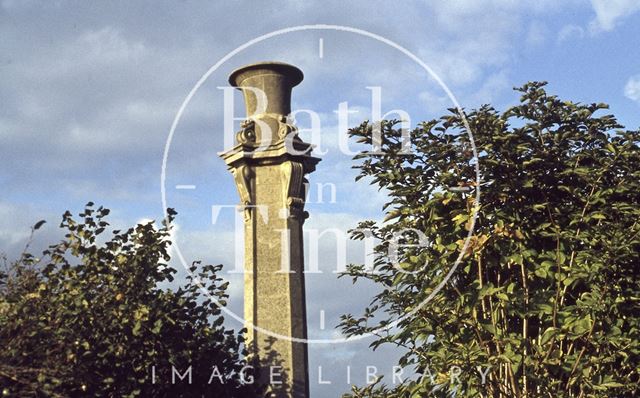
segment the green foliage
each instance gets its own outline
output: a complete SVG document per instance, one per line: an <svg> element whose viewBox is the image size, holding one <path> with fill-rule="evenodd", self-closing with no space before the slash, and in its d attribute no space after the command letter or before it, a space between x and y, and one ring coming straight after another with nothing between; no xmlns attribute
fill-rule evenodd
<svg viewBox="0 0 640 398"><path fill-rule="evenodd" d="M383 123L382 155L357 155L360 177L371 176L375 184L389 192L386 222L380 225L367 221L359 227L372 230L378 240L374 275L360 266L350 266L348 276L376 281L383 288L361 318L344 315L341 326L348 336L363 334L403 316L432 294L433 298L413 316L401 320L395 329L378 333L373 348L389 342L407 349L399 364L418 375L398 386L380 384L363 389L354 388L354 396L416 397L431 396L534 397L615 397L637 396L639 379L640 222L640 132L623 130L612 115L596 116L597 111L608 108L603 104L582 104L563 101L545 92L543 83L530 83L517 90L523 95L519 104L501 113L487 105L466 115L477 147L481 181L478 187L471 143L461 117L452 109L450 115L424 123L412 132L412 155L402 155L402 137L393 120ZM395 266L387 251L398 232L412 227L426 233L430 244L419 247L402 246ZM349 132L363 143L372 144L372 126L367 122ZM451 279L435 292L460 256L460 262ZM402 243L418 243L410 234L403 234ZM461 250L477 215L466 251ZM461 370L458 378L450 378L452 368ZM475 201L477 188L482 189L479 207ZM490 367L484 385L480 374ZM354 232L353 238L363 239L363 232Z"/></svg>
<svg viewBox="0 0 640 398"><path fill-rule="evenodd" d="M247 363L243 360L242 335L222 327L221 308L210 298L214 297L224 306L227 284L215 275L222 267L194 263L184 286L177 289L162 289L159 284L172 281L176 270L168 266L170 223L175 213L157 229L152 222L138 225L124 232L114 231L110 238L105 237L109 210L89 203L77 222L68 211L64 215L61 225L66 231L65 239L47 249L39 259L26 252L0 276L0 391L9 396L78 396L255 397L260 395L258 386L241 383L239 373ZM190 366L192 370L192 384L180 379ZM216 377L210 378L215 366L225 382ZM176 368L175 385L172 381L172 365ZM249 382L253 375L247 370L244 375ZM197 278L207 293L201 292Z"/></svg>

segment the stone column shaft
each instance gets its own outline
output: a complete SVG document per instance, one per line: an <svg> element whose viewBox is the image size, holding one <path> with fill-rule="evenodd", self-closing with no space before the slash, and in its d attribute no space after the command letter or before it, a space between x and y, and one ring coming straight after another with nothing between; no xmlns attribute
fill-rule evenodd
<svg viewBox="0 0 640 398"><path fill-rule="evenodd" d="M295 128L281 112L290 112L291 89L302 80L302 72L293 66L277 63L263 63L246 66L234 72L230 78L230 83L243 90L248 113L248 118L237 135L238 145L221 155L232 173L242 202L245 222L245 295L244 310L247 329L247 347L259 357L262 382L282 381L281 385L274 384L270 386L273 397L309 397L307 343L290 341L307 338L304 276L303 233L302 225L307 214L304 210L305 174L312 172L319 159L310 156L311 145L300 141ZM267 99L268 105L257 103L262 92ZM253 113L257 110L267 110L261 113Z"/></svg>

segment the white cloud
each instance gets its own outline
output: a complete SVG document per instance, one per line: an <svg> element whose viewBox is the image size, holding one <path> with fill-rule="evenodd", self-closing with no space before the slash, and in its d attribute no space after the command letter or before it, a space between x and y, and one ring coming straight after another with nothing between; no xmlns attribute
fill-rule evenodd
<svg viewBox="0 0 640 398"><path fill-rule="evenodd" d="M440 92L436 90L426 90L419 93L419 98L422 103L424 103L427 109L435 109L439 110L451 105L451 100L444 94L440 94Z"/></svg>
<svg viewBox="0 0 640 398"><path fill-rule="evenodd" d="M116 24L118 9L105 9L102 18L92 17L82 21L23 19L1 27L7 54L14 54L0 85L7 115L0 115L0 124L12 127L0 133L8 138L6 145L11 151L0 151L0 155L21 165L19 173L33 187L41 180L56 179L93 178L95 184L81 183L75 191L85 199L86 194L103 195L105 191L115 191L122 181L137 181L126 175L149 172L153 163L159 161L166 133L181 101L200 74L231 47L224 32L226 22L210 24L211 11L233 17L238 7L213 6L200 16L177 13L167 28L162 23L136 24L125 18ZM349 15L367 15L360 27L392 39L424 58L456 92L470 83L480 86L483 78L508 62L519 38L534 44L542 40L543 31L538 24L526 24L527 15L537 16L558 8L548 0L541 6L505 0L432 3L425 7L410 3L363 8L361 4L349 3L318 8L310 3L296 3L295 7L302 15L349 26ZM332 41L328 31L325 36L325 64L316 60L317 48L302 35L263 44L240 55L232 63L242 63L247 58L266 55L297 63L307 74L306 89L299 87L295 98L311 98L309 107L317 106L315 93L360 96L361 104L354 100L352 106L369 105L369 93L360 82L390 82L383 95L391 101L405 100L424 73L408 60L400 62L395 50L357 45L367 42L365 38L345 34ZM210 145L213 134L200 126L205 118L216 118L212 101L194 101L188 108L188 120L201 124L178 137L182 143L189 141L201 148L219 149ZM268 18L257 18L254 31L246 32L233 41L238 43L268 29ZM195 156L180 160L174 155L171 171L192 162ZM428 23L414 24L411 33L406 30L409 16L417 16ZM161 7L143 10L159 22ZM356 84L345 70L356 71L361 79ZM327 90L326 81L331 81L341 90ZM361 113L350 118L355 121L369 118ZM59 9L51 9L57 18L66 16ZM157 170L153 170L146 180L157 179ZM126 189L137 194L143 189L133 186ZM204 92L214 97L219 93L205 88ZM392 23L383 15L395 15L396 22ZM312 80L320 74L325 81ZM296 17L296 23L310 22Z"/></svg>
<svg viewBox="0 0 640 398"><path fill-rule="evenodd" d="M590 23L591 32L596 33L600 31L612 31L620 20L640 10L640 0L591 0L591 3L596 15L595 19Z"/></svg>
<svg viewBox="0 0 640 398"><path fill-rule="evenodd" d="M56 228L60 215L47 210L39 209L33 206L25 204L12 203L4 200L0 200L0 255L6 255L8 261L16 260L29 242L29 252L37 256L49 245L55 243L63 237L60 229ZM30 243L31 227L40 220L48 221L34 233Z"/></svg>
<svg viewBox="0 0 640 398"><path fill-rule="evenodd" d="M507 70L501 70L485 78L482 84L478 90L470 96L469 102L475 106L479 106L483 104L492 104L497 107L496 103L503 93L512 87Z"/></svg>
<svg viewBox="0 0 640 398"><path fill-rule="evenodd" d="M561 43L570 39L575 38L579 39L583 38L585 33L583 28L579 26L571 24L569 24L562 27L558 34L558 42Z"/></svg>
<svg viewBox="0 0 640 398"><path fill-rule="evenodd" d="M86 32L79 37L79 41L82 47L89 50L88 55L99 57L103 60L108 61L114 60L118 61L123 60L131 61L145 53L145 45L139 41L132 41L125 39L119 31L111 26L107 26L99 30L94 30Z"/></svg>
<svg viewBox="0 0 640 398"><path fill-rule="evenodd" d="M527 45L537 47L543 45L546 39L547 33L547 28L545 24L540 21L533 21L529 26L527 33L526 40Z"/></svg>
<svg viewBox="0 0 640 398"><path fill-rule="evenodd" d="M21 206L8 203L0 202L0 254L9 251L8 255L13 255L17 254L10 249L16 249L17 246L26 244L30 231L28 226L28 222L34 223L38 220L31 220L27 221L25 218L25 209Z"/></svg>
<svg viewBox="0 0 640 398"><path fill-rule="evenodd" d="M624 88L624 95L628 98L637 102L640 103L640 75L636 75L629 78Z"/></svg>

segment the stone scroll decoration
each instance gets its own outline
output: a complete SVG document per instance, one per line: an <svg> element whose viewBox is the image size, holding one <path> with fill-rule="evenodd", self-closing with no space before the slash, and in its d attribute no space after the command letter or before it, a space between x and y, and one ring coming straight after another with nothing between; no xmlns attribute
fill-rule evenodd
<svg viewBox="0 0 640 398"><path fill-rule="evenodd" d="M287 161L279 165L282 171L281 176L284 188L284 202L286 205L289 217L297 218L302 221L308 217L308 213L304 211L305 197L304 199L305 189L304 167L301 162Z"/></svg>
<svg viewBox="0 0 640 398"><path fill-rule="evenodd" d="M277 131L275 140L270 140L265 144L272 145L282 142L292 141L295 140L299 142L302 142L298 136L298 130L296 126L291 123L287 116L276 114L263 114L243 120L240 125L241 129L237 132L235 136L238 143L256 147L266 143L257 142L258 135L257 128L257 120L262 120L277 121Z"/></svg>
<svg viewBox="0 0 640 398"><path fill-rule="evenodd" d="M236 133L236 141L241 144L254 144L256 140L255 123L252 119L247 119L242 122L240 126L241 130Z"/></svg>
<svg viewBox="0 0 640 398"><path fill-rule="evenodd" d="M282 173L282 182L285 189L284 203L288 212L288 216L303 220L308 217L308 213L304 212L305 193L305 168L302 161L289 160L280 157ZM251 220L252 214L251 208L255 205L252 190L253 166L260 164L270 164L277 163L278 159L265 156L264 158L257 158L252 164L244 163L230 169L235 181L240 198L240 207L244 214L245 221ZM283 115L267 115L272 121L277 119L278 125L276 140L262 150L266 156L271 152L270 148L282 146L286 148L294 142L303 144L298 135L298 128L290 123L287 117ZM241 129L235 134L238 144L243 146L247 152L258 151L259 145L256 141L256 121L249 117L240 124Z"/></svg>
<svg viewBox="0 0 640 398"><path fill-rule="evenodd" d="M244 214L244 220L248 222L251 218L251 208L254 204L251 187L252 174L253 174L252 170L247 164L243 164L235 168L230 169L235 181L240 198L240 210L242 210Z"/></svg>

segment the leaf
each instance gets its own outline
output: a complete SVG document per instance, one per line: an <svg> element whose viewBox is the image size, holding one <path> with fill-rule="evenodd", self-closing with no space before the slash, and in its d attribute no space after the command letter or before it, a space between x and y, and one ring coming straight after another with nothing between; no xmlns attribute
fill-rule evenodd
<svg viewBox="0 0 640 398"><path fill-rule="evenodd" d="M582 318L575 322L572 328L572 331L577 334L584 334L588 332L591 328L592 324L592 321L590 315L585 316L587 317Z"/></svg>
<svg viewBox="0 0 640 398"><path fill-rule="evenodd" d="M600 384L601 387L610 388L617 388L624 387L624 384L617 382L606 382L602 384Z"/></svg>
<svg viewBox="0 0 640 398"><path fill-rule="evenodd" d="M495 296L499 299L503 301L509 301L509 298L507 294L503 293L497 293Z"/></svg>
<svg viewBox="0 0 640 398"><path fill-rule="evenodd" d="M388 212L383 221L384 222L386 222L394 219L399 217L401 214L401 212L399 210L395 209Z"/></svg>
<svg viewBox="0 0 640 398"><path fill-rule="evenodd" d="M610 152L614 154L616 153L615 147L610 143L609 142L606 146L606 149Z"/></svg>
<svg viewBox="0 0 640 398"><path fill-rule="evenodd" d="M457 225L459 225L465 222L469 219L469 215L464 213L461 213L452 218L452 221Z"/></svg>
<svg viewBox="0 0 640 398"><path fill-rule="evenodd" d="M154 322L154 327L153 325L152 332L155 334L159 334L161 330L163 323L161 319L159 319Z"/></svg>
<svg viewBox="0 0 640 398"><path fill-rule="evenodd" d="M546 278L548 275L547 271L543 268L542 267L535 269L534 274L540 278Z"/></svg>
<svg viewBox="0 0 640 398"><path fill-rule="evenodd" d="M141 331L142 323L140 320L136 320L134 324L134 326L132 330L132 334L135 336L139 336Z"/></svg>
<svg viewBox="0 0 640 398"><path fill-rule="evenodd" d="M553 327L548 327L543 333L541 337L540 344L540 345L544 345L548 342L555 336L557 335L558 331L557 329Z"/></svg>

